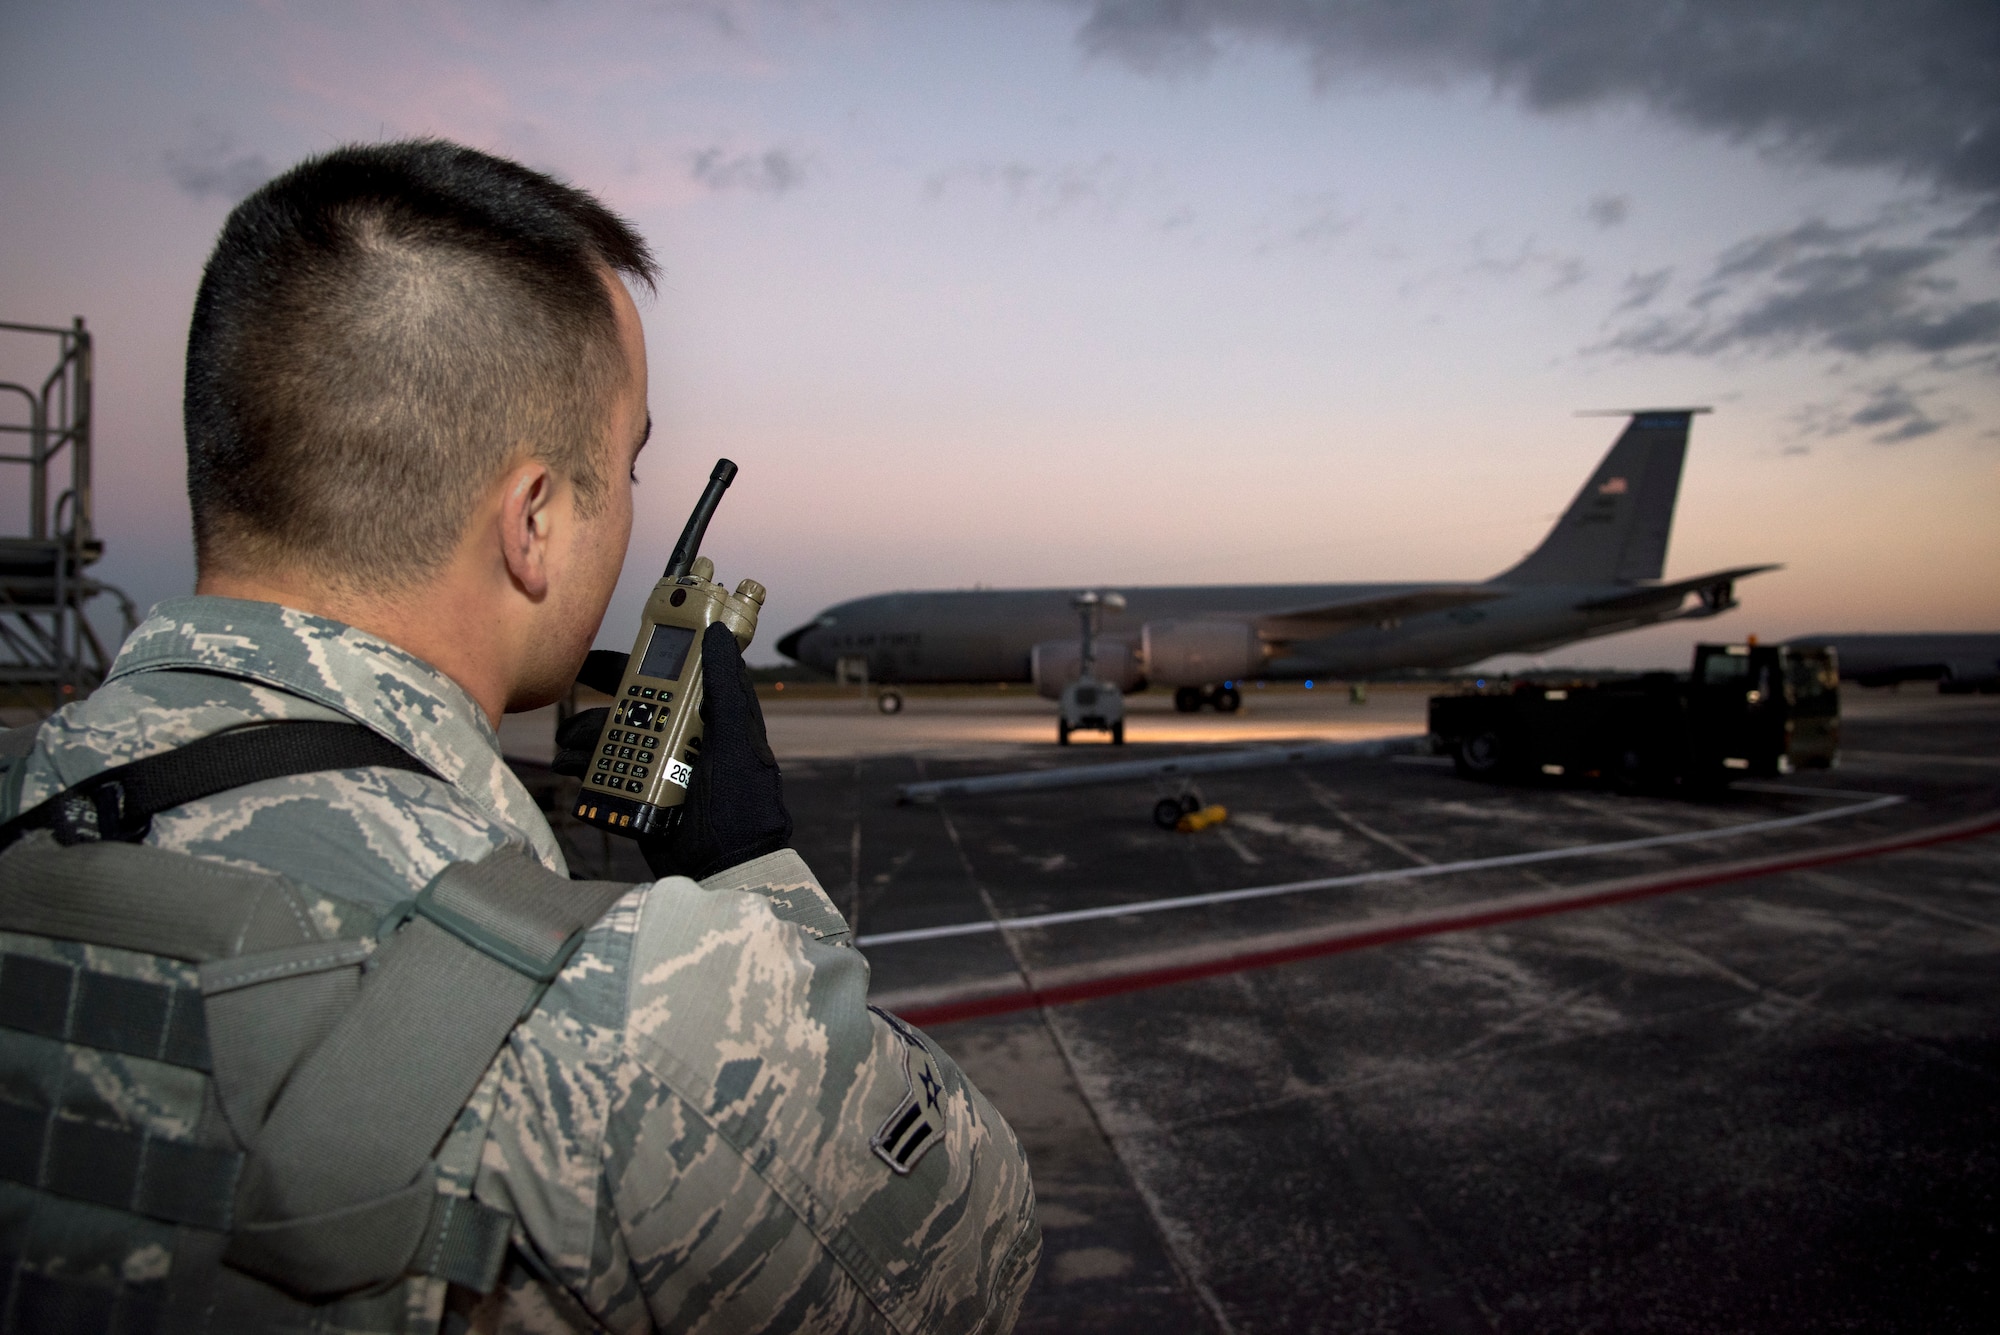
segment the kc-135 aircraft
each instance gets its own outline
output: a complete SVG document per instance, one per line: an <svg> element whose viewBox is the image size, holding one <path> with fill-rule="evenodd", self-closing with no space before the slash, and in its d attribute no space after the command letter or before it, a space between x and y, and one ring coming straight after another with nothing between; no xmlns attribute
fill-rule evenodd
<svg viewBox="0 0 2000 1335"><path fill-rule="evenodd" d="M1540 546L1509 570L1481 583L1172 586L1123 588L1124 608L1105 613L1096 645L1096 675L1129 691L1147 684L1175 687L1177 708L1189 713L1208 705L1228 713L1241 705L1238 683L1247 679L1365 678L1397 669L1459 667L1499 653L1536 653L1580 640L1677 619L1708 617L1737 606L1734 583L1775 565L1741 567L1660 583L1692 416L1705 408L1632 411L1625 429ZM803 664L832 672L844 660L879 683L1031 682L1052 698L1078 676L1081 650L1073 588L890 592L837 604L777 642L780 652Z"/></svg>

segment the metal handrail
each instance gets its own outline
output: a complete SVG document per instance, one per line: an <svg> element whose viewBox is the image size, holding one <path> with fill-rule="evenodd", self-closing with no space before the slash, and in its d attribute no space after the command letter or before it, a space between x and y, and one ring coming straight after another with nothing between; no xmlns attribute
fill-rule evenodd
<svg viewBox="0 0 2000 1335"><path fill-rule="evenodd" d="M94 687L108 671L110 658L86 613L86 604L103 593L115 597L127 634L136 620L131 600L119 590L83 573L103 550L94 537L92 430L93 386L91 337L80 316L68 328L0 321L0 331L51 336L59 340L53 367L38 386L0 382L0 390L19 394L27 403L27 422L0 422L0 435L28 437L26 454L0 454L0 463L30 467L27 541L51 554L47 575L30 570L0 588L0 683L48 688L50 704L61 705ZM67 450L67 485L50 475Z"/></svg>

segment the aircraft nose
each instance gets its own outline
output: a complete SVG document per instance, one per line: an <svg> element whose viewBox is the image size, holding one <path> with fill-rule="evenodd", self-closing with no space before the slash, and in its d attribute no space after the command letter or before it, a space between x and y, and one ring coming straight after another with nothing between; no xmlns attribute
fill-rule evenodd
<svg viewBox="0 0 2000 1335"><path fill-rule="evenodd" d="M796 662L805 663L802 651L802 642L813 630L817 629L816 625L810 624L795 629L784 636L778 641L776 647L780 653Z"/></svg>

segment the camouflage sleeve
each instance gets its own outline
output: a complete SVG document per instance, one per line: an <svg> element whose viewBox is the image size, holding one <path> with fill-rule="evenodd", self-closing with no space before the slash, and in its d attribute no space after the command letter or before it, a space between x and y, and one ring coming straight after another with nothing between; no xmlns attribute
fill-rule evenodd
<svg viewBox="0 0 2000 1335"><path fill-rule="evenodd" d="M659 1329L706 1332L763 1331L1005 1332L1011 1327L1041 1248L1028 1167L1012 1132L988 1101L926 1036L866 1004L868 964L846 941L844 923L797 856L785 851L697 885L663 880L645 895L634 935L621 1077L605 1129L604 1179L630 1285L625 1294ZM645 1325L613 1302L612 1325Z"/></svg>
<svg viewBox="0 0 2000 1335"><path fill-rule="evenodd" d="M850 928L803 859L793 849L785 848L709 877L700 883L703 889L741 891L765 898L778 918L799 927L823 942L851 943Z"/></svg>

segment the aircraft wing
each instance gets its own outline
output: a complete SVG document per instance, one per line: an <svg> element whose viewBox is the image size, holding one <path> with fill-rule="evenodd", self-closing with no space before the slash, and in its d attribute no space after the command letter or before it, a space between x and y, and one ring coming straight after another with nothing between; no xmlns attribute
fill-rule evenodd
<svg viewBox="0 0 2000 1335"><path fill-rule="evenodd" d="M1663 603L1679 603L1690 591L1702 594L1704 601L1721 607L1734 605L1732 586L1736 580L1782 567L1773 563L1719 571L1670 583L1645 585L1614 595L1579 603L1580 610L1599 611L1637 610Z"/></svg>
<svg viewBox="0 0 2000 1335"><path fill-rule="evenodd" d="M1266 614L1253 622L1261 639L1273 643L1312 640L1355 629L1392 623L1410 617L1505 597L1507 592L1480 585L1429 585L1399 593L1366 597Z"/></svg>

